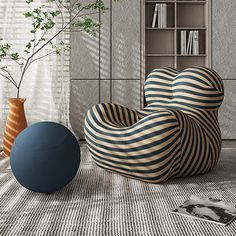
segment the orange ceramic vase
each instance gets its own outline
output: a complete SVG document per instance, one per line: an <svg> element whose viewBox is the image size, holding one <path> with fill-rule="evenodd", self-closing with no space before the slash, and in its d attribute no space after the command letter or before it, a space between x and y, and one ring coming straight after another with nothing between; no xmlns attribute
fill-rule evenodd
<svg viewBox="0 0 236 236"><path fill-rule="evenodd" d="M16 137L21 131L27 127L27 123L25 114L24 109L24 103L26 99L22 98L10 98L9 101L9 113L7 119L5 131L3 140L4 150L4 155L6 156L10 156L11 148L14 141Z"/></svg>

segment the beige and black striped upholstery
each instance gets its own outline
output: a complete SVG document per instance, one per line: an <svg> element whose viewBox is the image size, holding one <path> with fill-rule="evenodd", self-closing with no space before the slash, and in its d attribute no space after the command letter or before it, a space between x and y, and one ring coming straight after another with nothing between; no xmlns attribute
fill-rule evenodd
<svg viewBox="0 0 236 236"><path fill-rule="evenodd" d="M173 177L191 176L205 173L213 169L217 163L219 158L221 147L221 135L218 120L218 109L223 101L224 93L223 84L221 79L217 73L211 69L203 67L192 67L179 72L171 68L164 67L164 68L153 70L146 80L145 87L145 95L147 106L143 111L135 111L120 105L104 103L94 106L89 110L85 119L85 124L84 131L89 150L97 165L105 169L131 177L139 179L147 182L158 183Z"/></svg>

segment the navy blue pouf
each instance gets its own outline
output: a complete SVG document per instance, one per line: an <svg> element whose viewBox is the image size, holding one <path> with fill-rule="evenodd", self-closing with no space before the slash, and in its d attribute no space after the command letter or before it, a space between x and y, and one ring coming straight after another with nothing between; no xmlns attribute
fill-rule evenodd
<svg viewBox="0 0 236 236"><path fill-rule="evenodd" d="M21 132L16 138L11 150L10 161L12 170L15 177L21 185L30 190L43 193L51 193L56 191L68 184L75 176L79 167L80 161L80 150L78 142L72 133L65 126L52 122L41 122L32 125Z"/></svg>

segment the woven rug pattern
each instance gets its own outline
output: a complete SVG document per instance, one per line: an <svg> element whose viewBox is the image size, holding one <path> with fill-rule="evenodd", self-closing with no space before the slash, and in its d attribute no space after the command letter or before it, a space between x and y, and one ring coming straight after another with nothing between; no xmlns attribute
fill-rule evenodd
<svg viewBox="0 0 236 236"><path fill-rule="evenodd" d="M207 235L218 236L232 236L236 235L236 221L226 227L193 219L171 214L172 210L181 204L193 194L204 196L219 198L227 201L232 201L236 203L236 150L223 150L218 166L211 172L206 175L182 179L175 179L163 184L150 184L131 179L105 171L97 167L88 153L87 147L84 143L81 147L82 153L82 161L76 177L71 183L61 190L51 195L40 194L29 191L23 188L15 179L9 167L9 161L6 159L0 160L0 236L39 236L43 235L48 236L71 236L76 235L87 236L130 236L135 235L154 236L159 235L163 236L168 235L196 235L203 236Z"/></svg>

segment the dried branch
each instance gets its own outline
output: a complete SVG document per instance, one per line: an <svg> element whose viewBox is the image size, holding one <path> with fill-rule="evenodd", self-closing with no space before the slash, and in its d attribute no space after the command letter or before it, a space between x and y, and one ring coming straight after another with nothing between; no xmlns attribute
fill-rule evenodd
<svg viewBox="0 0 236 236"><path fill-rule="evenodd" d="M10 78L14 83L17 87L17 82L15 81L13 77L9 71L3 68L0 68L2 70L6 73L7 73Z"/></svg>
<svg viewBox="0 0 236 236"><path fill-rule="evenodd" d="M19 88L16 86L18 85L14 83L9 77L5 75L0 72L0 75L5 78L10 82L17 88Z"/></svg>
<svg viewBox="0 0 236 236"><path fill-rule="evenodd" d="M31 64L36 61L48 56L52 54L58 52L55 50L53 51L52 51L44 55L39 57L32 60Z"/></svg>

